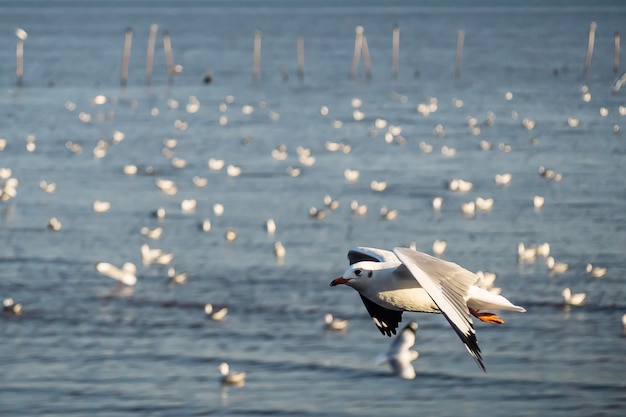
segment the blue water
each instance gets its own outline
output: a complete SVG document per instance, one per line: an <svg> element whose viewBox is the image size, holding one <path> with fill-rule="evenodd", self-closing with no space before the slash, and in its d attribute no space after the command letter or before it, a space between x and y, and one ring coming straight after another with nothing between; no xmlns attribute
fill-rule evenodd
<svg viewBox="0 0 626 417"><path fill-rule="evenodd" d="M626 311L626 195L625 92L611 94L614 32L626 33L624 6L594 6L585 2L547 7L428 5L405 3L340 7L325 3L253 3L147 2L96 4L13 2L0 5L0 26L6 29L0 54L0 138L7 139L0 161L19 181L16 197L0 203L0 296L24 303L22 315L0 315L0 409L6 415L155 415L293 415L364 416L399 415L622 416L626 408L626 337L620 318ZM353 289L328 286L345 269L347 249L358 244L386 248L413 243L428 254L435 239L449 242L443 257L473 270L494 271L505 296L528 310L525 314L503 313L504 327L475 323L488 374L481 373L441 315L404 314L419 322L415 381L398 380L373 360L391 341L378 333ZM168 286L167 267L141 264L140 247L144 243L176 254L172 266L190 274L185 285ZM138 284L124 292L93 268L97 261L138 263ZM543 259L519 264L516 244L550 243L556 260L570 264L563 275L550 274ZM349 77L356 25L364 26L372 60L372 80L366 78L362 61L355 79ZM250 373L244 387L220 388L217 366L222 360ZM14 27L26 29L24 87L15 87ZM160 24L151 87L143 82L149 25ZM128 87L119 87L123 34L127 26L134 30ZM161 38L163 28L171 33L174 59L184 70L169 84ZM461 214L460 205L477 197L494 197L494 209L468 217ZM397 22L401 31L400 70L394 81L391 70L391 26ZM310 206L322 207L326 193L340 200L340 208L318 221L308 216ZM322 328L326 312L351 320L346 333L327 333ZM208 170L208 158L220 158L243 169L239 178ZM582 72L590 21L597 22L595 49L587 77ZM259 80L252 78L252 49L255 29L263 33ZM229 314L223 323L205 319L204 304L228 305ZM110 144L105 158L94 158L93 150L99 140L110 141L116 130L126 134L121 144ZM588 293L582 307L563 307L562 288ZM187 161L186 168L175 169L163 152L165 138L178 139L172 154ZM458 29L466 31L460 78L453 77ZM299 81L296 71L296 36L305 40L305 76ZM457 177L474 182L467 194L446 190L446 182ZM156 178L175 180L179 193L169 197L155 187ZM390 125L401 127L406 144L384 142ZM584 271L588 262L609 268L605 278L589 278ZM165 230L158 242L141 236L140 228L160 226ZM562 182L548 181L537 174L541 165L563 174ZM366 217L353 216L348 205L355 199L370 206ZM383 221L377 213L383 204L400 211L396 221ZM316 163L302 167L295 149L309 147ZM415 108L436 96L437 111L423 117ZM350 154L326 151L327 140L351 145ZM191 197L199 203L194 213L182 214L179 203ZM287 146L288 159L278 162L269 155L281 143ZM286 246L286 259L277 262L272 250L277 239ZM362 99L363 121L354 120L352 98ZM110 201L109 213L93 213L94 200ZM359 169L360 179L352 184L344 179L345 168ZM277 234L269 237L263 225L270 216L276 220ZM508 187L494 184L495 174L512 173ZM47 230L45 223L54 215L63 223L60 231ZM52 195L38 189L40 180L58 183ZM546 196L545 207L535 211L531 201L535 194ZM185 111L192 95L201 103L196 114ZM370 190L371 180L388 181L382 193ZM81 155L66 150L67 140L84 146ZM468 118L477 118L480 135L468 132ZM200 232L199 223L208 216L213 226L209 233ZM209 179L204 189L192 185L194 175ZM228 227L238 231L235 243L223 239ZM167 209L164 221L150 215L158 206ZM123 175L126 164L137 164L138 175ZM455 157L441 156L443 145L457 149ZM436 195L444 198L440 213L430 203ZM288 166L303 168L295 179L285 173ZM216 218L211 207L222 202L225 214ZM27 136L34 135L35 151L26 151ZM421 141L434 145L432 153L420 152ZM213 83L202 84L205 71L212 70ZM533 130L522 128L523 118L536 122ZM493 144L489 151L479 149L481 139ZM485 124L490 111L497 115L493 126ZM388 121L386 128L375 128L377 117ZM99 94L108 100L99 106L91 101ZM578 118L579 127L569 127L567 118ZM591 92L591 101L583 101L583 88ZM251 115L241 112L245 104L254 107ZM441 123L445 136L432 134ZM498 150L499 144L511 146L510 153Z"/></svg>

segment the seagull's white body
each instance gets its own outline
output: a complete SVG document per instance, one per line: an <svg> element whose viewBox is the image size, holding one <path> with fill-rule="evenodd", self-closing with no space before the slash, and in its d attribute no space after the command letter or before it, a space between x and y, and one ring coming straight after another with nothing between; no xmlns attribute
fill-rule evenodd
<svg viewBox="0 0 626 417"><path fill-rule="evenodd" d="M233 371L230 371L228 363L224 362L218 366L218 369L222 375L221 382L226 385L234 385L239 386L244 384L247 373L242 371L237 372Z"/></svg>
<svg viewBox="0 0 626 417"><path fill-rule="evenodd" d="M583 293L572 293L569 287L562 290L562 295L564 298L565 304L571 306L582 306L586 297L586 293L582 292Z"/></svg>
<svg viewBox="0 0 626 417"><path fill-rule="evenodd" d="M332 316L334 315L327 313L324 318L325 324L325 329L333 331L346 331L348 324L348 319L339 319Z"/></svg>
<svg viewBox="0 0 626 417"><path fill-rule="evenodd" d="M490 292L477 286L479 279L477 275L454 263L442 260L409 248L394 248L393 252L376 248L358 247L350 250L348 256L351 265L346 270L342 276L332 281L331 286L345 284L352 287L359 292L366 308L381 332L389 336L395 333L404 311L434 313L440 313L444 315L482 369L484 368L471 319L470 313L484 321L503 323L494 313L478 313L479 310L507 310L525 312L524 308L513 304L502 296Z"/></svg>
<svg viewBox="0 0 626 417"><path fill-rule="evenodd" d="M110 263L106 262L99 262L95 264L95 269L102 274L119 282L122 284L129 286L133 286L137 283L136 273L137 269L135 264L130 262L123 263L122 269Z"/></svg>
<svg viewBox="0 0 626 417"><path fill-rule="evenodd" d="M395 375L405 379L415 379L416 375L415 370L411 362L420 357L418 352L410 349L415 343L416 337L415 332L418 326L416 321L412 321L404 327L404 328L398 335L391 344L388 351L380 355L377 359L377 364L382 365L388 363Z"/></svg>

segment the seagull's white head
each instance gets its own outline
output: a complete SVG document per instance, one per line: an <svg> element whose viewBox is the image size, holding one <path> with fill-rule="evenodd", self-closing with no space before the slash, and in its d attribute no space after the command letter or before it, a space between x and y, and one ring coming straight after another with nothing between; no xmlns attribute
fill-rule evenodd
<svg viewBox="0 0 626 417"><path fill-rule="evenodd" d="M368 261L361 261L351 265L344 271L343 275L333 280L330 285L333 286L344 284L354 288L360 291L367 288L372 279L376 274L376 270L380 269L381 263Z"/></svg>

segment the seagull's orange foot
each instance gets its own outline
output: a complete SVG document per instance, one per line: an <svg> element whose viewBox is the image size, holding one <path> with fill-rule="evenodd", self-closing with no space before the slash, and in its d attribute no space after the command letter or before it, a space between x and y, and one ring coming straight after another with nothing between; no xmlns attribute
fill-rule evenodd
<svg viewBox="0 0 626 417"><path fill-rule="evenodd" d="M478 311L471 308L469 310L471 314L480 320L484 322L486 322L494 324L504 324L504 322L500 317L493 313L489 312L478 312Z"/></svg>

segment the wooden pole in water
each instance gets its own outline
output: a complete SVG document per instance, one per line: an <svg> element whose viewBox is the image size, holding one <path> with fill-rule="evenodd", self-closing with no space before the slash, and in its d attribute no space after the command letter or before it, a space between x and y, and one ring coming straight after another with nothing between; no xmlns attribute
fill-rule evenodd
<svg viewBox="0 0 626 417"><path fill-rule="evenodd" d="M351 77L355 77L357 71L361 53L362 51L362 46L363 32L364 30L362 26L357 26L355 30L356 31L355 44L352 64L350 74Z"/></svg>
<svg viewBox="0 0 626 417"><path fill-rule="evenodd" d="M304 41L302 36L298 36L297 41L297 70L298 78L302 80L304 77Z"/></svg>
<svg viewBox="0 0 626 417"><path fill-rule="evenodd" d="M460 76L462 56L462 52L464 44L464 37L465 33L464 30L458 30L457 47L456 51L455 70L455 78L459 78Z"/></svg>
<svg viewBox="0 0 626 417"><path fill-rule="evenodd" d="M146 67L145 80L147 85L151 84L152 71L155 49L156 37L158 29L158 25L153 23L150 27L149 39L148 42L146 62Z"/></svg>
<svg viewBox="0 0 626 417"><path fill-rule="evenodd" d="M131 28L127 28L125 31L124 44L122 62L121 70L120 79L121 86L125 87L127 84L129 62L132 44L132 38L133 32Z"/></svg>
<svg viewBox="0 0 626 417"><path fill-rule="evenodd" d="M168 73L168 80L171 85L172 82L176 72L173 60L173 56L171 42L171 38L168 31L164 29L163 34L163 43L166 60L167 69Z"/></svg>
<svg viewBox="0 0 626 417"><path fill-rule="evenodd" d="M594 47L595 40L596 22L591 22L589 32L588 42L588 46L585 60L583 69L584 75L587 75L592 56Z"/></svg>
<svg viewBox="0 0 626 417"><path fill-rule="evenodd" d="M23 40L18 39L16 46L16 82L18 87L22 87L23 83Z"/></svg>
<svg viewBox="0 0 626 417"><path fill-rule="evenodd" d="M400 34L398 25L394 24L392 31L392 70L393 78L397 80L398 72L399 50L399 46Z"/></svg>
<svg viewBox="0 0 626 417"><path fill-rule="evenodd" d="M620 50L620 33L616 30L614 37L614 57L613 70L614 74L617 74L619 70Z"/></svg>
<svg viewBox="0 0 626 417"><path fill-rule="evenodd" d="M256 30L255 32L253 50L253 79L257 82L259 79L260 67L261 51L262 37L262 33L260 30Z"/></svg>
<svg viewBox="0 0 626 417"><path fill-rule="evenodd" d="M366 37L364 34L362 37L362 51L366 73L367 80L372 78L372 72L371 61L367 42Z"/></svg>
<svg viewBox="0 0 626 417"><path fill-rule="evenodd" d="M22 87L23 83L23 46L24 42L27 38L28 34L24 29L18 28L15 32L18 39L16 45L16 83L18 87Z"/></svg>

